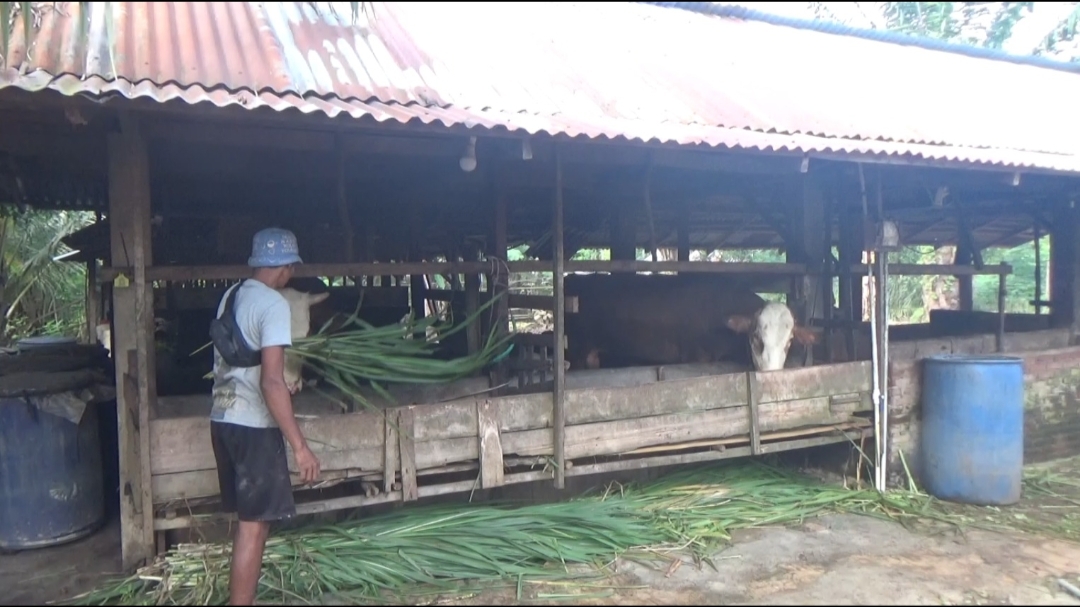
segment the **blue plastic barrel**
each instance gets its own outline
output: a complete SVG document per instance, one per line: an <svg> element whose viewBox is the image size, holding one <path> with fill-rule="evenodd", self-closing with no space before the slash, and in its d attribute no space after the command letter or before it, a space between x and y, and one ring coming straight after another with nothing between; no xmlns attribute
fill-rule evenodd
<svg viewBox="0 0 1080 607"><path fill-rule="evenodd" d="M1024 392L1022 359L1014 357L989 355L940 355L925 359L923 368L921 448L920 464L925 489L938 499L978 505L1006 505L1015 503L1020 499L1023 469L1023 428Z"/></svg>
<svg viewBox="0 0 1080 607"><path fill-rule="evenodd" d="M95 531L105 519L98 413L96 406L88 406L78 424L41 410L20 398L2 398L0 402L0 550L18 550L51 546L79 539Z"/></svg>

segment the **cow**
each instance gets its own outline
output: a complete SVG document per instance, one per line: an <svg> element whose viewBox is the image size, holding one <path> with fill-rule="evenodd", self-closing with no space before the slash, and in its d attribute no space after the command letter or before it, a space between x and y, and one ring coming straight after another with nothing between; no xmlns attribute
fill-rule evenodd
<svg viewBox="0 0 1080 607"><path fill-rule="evenodd" d="M314 294L287 287L277 290L288 302L290 308L291 322L291 335L294 342L298 339L309 336L311 328L311 317L310 308L326 300L330 296L329 292ZM302 359L287 352L286 356L284 373L287 386L292 393L298 393L302 388Z"/></svg>
<svg viewBox="0 0 1080 607"><path fill-rule="evenodd" d="M571 368L598 368L601 362L609 367L731 361L762 371L782 369L792 340L805 345L813 344L816 336L809 330L797 325L787 305L764 300L753 291L746 280L700 275L570 275L565 279L566 295L578 297L579 312L565 316Z"/></svg>

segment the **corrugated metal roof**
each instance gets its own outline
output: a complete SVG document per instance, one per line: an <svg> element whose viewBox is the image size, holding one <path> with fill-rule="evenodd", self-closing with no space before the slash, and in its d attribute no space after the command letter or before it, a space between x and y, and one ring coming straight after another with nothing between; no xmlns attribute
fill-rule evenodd
<svg viewBox="0 0 1080 607"><path fill-rule="evenodd" d="M78 3L44 10L28 58L18 23L0 72L0 85L32 90L53 89L69 95L115 93L128 97L285 109L407 122L417 121L540 132L782 151L885 154L1080 172L1080 120L1071 106L1080 96L1080 77L1061 71L729 17L710 16L638 3L375 3L373 15L352 23L348 3L112 3L112 44L108 44L105 3L93 3L87 37L77 36Z"/></svg>

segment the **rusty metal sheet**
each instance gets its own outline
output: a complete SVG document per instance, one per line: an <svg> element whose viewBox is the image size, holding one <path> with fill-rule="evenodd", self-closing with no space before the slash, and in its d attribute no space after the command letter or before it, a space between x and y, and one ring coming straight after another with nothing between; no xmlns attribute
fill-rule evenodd
<svg viewBox="0 0 1080 607"><path fill-rule="evenodd" d="M79 3L61 3L38 10L38 28L28 48L17 22L0 70L0 86L84 94L233 105L390 120L547 133L803 153L870 154L1080 172L1080 118L1070 106L1080 97L1080 79L1075 74L947 52L634 3L376 3L374 13L352 22L347 3L143 3L113 3L111 20L105 17L106 3L92 3L87 36L78 36Z"/></svg>

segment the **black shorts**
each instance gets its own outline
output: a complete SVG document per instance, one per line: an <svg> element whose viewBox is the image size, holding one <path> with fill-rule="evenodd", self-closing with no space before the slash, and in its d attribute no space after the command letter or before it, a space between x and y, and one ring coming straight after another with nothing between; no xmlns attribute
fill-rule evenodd
<svg viewBox="0 0 1080 607"><path fill-rule="evenodd" d="M283 435L279 428L256 428L221 422L211 422L211 439L216 462L224 512L236 512L240 521L270 522L291 518L296 514Z"/></svg>

